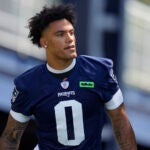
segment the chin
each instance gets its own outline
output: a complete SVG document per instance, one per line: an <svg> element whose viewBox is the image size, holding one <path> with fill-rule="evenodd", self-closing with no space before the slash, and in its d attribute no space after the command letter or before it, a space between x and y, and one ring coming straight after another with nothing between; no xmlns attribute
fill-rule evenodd
<svg viewBox="0 0 150 150"><path fill-rule="evenodd" d="M73 59L77 57L77 53L73 53L71 54L66 56L66 59L70 59L69 60Z"/></svg>
<svg viewBox="0 0 150 150"><path fill-rule="evenodd" d="M76 58L77 57L77 53L73 53L75 54L72 54L72 58Z"/></svg>
<svg viewBox="0 0 150 150"><path fill-rule="evenodd" d="M72 58L76 58L77 56L78 55L73 55Z"/></svg>

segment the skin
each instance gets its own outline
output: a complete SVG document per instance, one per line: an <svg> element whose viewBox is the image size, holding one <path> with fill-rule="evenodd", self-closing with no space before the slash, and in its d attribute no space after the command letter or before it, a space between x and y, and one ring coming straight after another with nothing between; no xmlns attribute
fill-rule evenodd
<svg viewBox="0 0 150 150"><path fill-rule="evenodd" d="M67 20L65 19L60 19L62 20L58 20L51 23L49 25L43 32L40 42L43 47L45 47L46 51L47 61L50 66L56 69L60 70L64 69L70 65L73 59L73 58L77 57L75 40L74 29L73 25Z"/></svg>
<svg viewBox="0 0 150 150"><path fill-rule="evenodd" d="M66 19L62 19L53 22L49 24L47 28L43 31L40 41L41 46L45 48L46 50L47 61L49 65L55 69L61 70L66 68L67 67L71 64L73 59L77 57L75 42L76 43L74 32L74 28L71 23L67 20ZM108 110L107 112L110 118L113 128L116 139L120 148L120 150L137 150L135 138L134 133L127 116L124 107L123 103L116 109L112 110ZM23 123L21 123L15 120L9 115L7 124L5 129L0 139L0 150L17 150L19 146L21 138L22 135L28 123L29 122Z"/></svg>
<svg viewBox="0 0 150 150"><path fill-rule="evenodd" d="M12 115L9 115L6 127L0 139L0 150L18 150L21 138L22 135L28 123L29 122L24 123L21 123L15 120L10 116Z"/></svg>
<svg viewBox="0 0 150 150"><path fill-rule="evenodd" d="M114 132L114 134L116 138L118 145L120 149L121 150L137 150L137 147L134 133L130 123L127 115L125 111L124 104L121 104L117 109L113 110L108 110L107 112L109 117L111 121Z"/></svg>

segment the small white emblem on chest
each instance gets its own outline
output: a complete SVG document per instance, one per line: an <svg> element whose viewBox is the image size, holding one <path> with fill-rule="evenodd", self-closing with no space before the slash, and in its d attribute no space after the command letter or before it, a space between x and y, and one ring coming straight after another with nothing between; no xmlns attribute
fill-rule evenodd
<svg viewBox="0 0 150 150"><path fill-rule="evenodd" d="M61 82L61 86L63 89L67 89L69 86L69 81L63 81Z"/></svg>

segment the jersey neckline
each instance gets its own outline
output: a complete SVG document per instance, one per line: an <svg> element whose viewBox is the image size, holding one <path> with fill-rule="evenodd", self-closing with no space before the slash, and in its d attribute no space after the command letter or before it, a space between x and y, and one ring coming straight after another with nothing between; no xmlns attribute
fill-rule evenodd
<svg viewBox="0 0 150 150"><path fill-rule="evenodd" d="M56 74L60 74L65 73L70 71L75 67L76 63L76 59L74 58L71 64L66 68L62 70L59 70L55 69L48 65L48 62L46 65L47 70L52 73Z"/></svg>

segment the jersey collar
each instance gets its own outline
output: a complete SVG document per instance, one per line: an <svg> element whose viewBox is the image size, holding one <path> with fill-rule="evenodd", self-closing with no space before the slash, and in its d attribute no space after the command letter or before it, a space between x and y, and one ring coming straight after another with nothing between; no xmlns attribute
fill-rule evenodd
<svg viewBox="0 0 150 150"><path fill-rule="evenodd" d="M46 66L48 70L49 71L56 74L60 74L65 73L73 69L76 63L76 59L74 58L71 64L66 68L62 70L58 70L53 68L48 65L48 64L47 62Z"/></svg>

